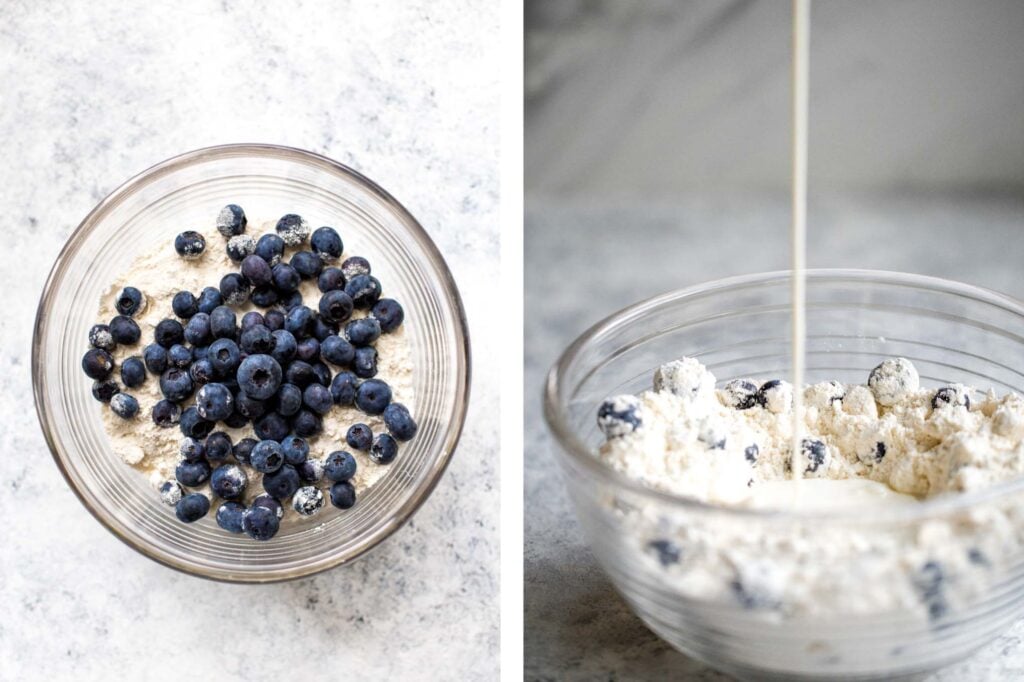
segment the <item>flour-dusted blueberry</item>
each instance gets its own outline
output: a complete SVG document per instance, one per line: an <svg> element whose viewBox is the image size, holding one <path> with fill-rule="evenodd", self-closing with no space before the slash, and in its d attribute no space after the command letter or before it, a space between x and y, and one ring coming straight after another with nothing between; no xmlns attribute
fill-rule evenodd
<svg viewBox="0 0 1024 682"><path fill-rule="evenodd" d="M331 383L330 390L335 404L345 406L351 405L355 402L359 381L357 377L351 372L339 372L333 379Z"/></svg>
<svg viewBox="0 0 1024 682"><path fill-rule="evenodd" d="M209 348L208 358L213 365L215 371L221 376L227 376L234 375L241 361L241 352L235 341L229 338L221 338L211 344Z"/></svg>
<svg viewBox="0 0 1024 682"><path fill-rule="evenodd" d="M210 320L211 332L214 338L218 339L225 338L234 339L237 334L237 317L235 311L225 305L220 305L213 310L210 314Z"/></svg>
<svg viewBox="0 0 1024 682"><path fill-rule="evenodd" d="M304 362L311 363L317 360L320 354L320 343L314 338L310 337L298 342L296 349L296 357Z"/></svg>
<svg viewBox="0 0 1024 682"><path fill-rule="evenodd" d="M172 299L172 309L175 315L183 319L189 319L199 312L199 303L197 298L189 291L178 291Z"/></svg>
<svg viewBox="0 0 1024 682"><path fill-rule="evenodd" d="M253 505L245 512L242 523L244 532L251 538L258 541L267 541L274 537L280 528L280 520L273 510Z"/></svg>
<svg viewBox="0 0 1024 682"><path fill-rule="evenodd" d="M257 471L264 473L270 473L279 469L284 463L284 454L280 443L273 440L260 440L252 449L250 453L250 465Z"/></svg>
<svg viewBox="0 0 1024 682"><path fill-rule="evenodd" d="M730 582L730 587L736 599L743 608L750 610L773 610L782 607L782 587L786 580L772 561L756 558L749 561L737 563L735 579Z"/></svg>
<svg viewBox="0 0 1024 682"><path fill-rule="evenodd" d="M227 531L233 533L243 533L243 528L244 517L247 510L245 506L238 502L230 501L225 501L218 508L215 516L218 526Z"/></svg>
<svg viewBox="0 0 1024 682"><path fill-rule="evenodd" d="M291 430L288 420L281 415L275 412L269 412L253 422L253 428L256 435L263 440L273 440L279 442L285 438Z"/></svg>
<svg viewBox="0 0 1024 682"><path fill-rule="evenodd" d="M264 308L270 307L279 301L279 293L271 286L260 286L254 288L250 295L250 299L254 305Z"/></svg>
<svg viewBox="0 0 1024 682"><path fill-rule="evenodd" d="M208 345L213 339L210 316L206 313L198 312L189 319L184 327L184 340L195 346L203 346Z"/></svg>
<svg viewBox="0 0 1024 682"><path fill-rule="evenodd" d="M295 467L302 481L310 483L316 483L323 479L324 475L324 461L316 458L308 458Z"/></svg>
<svg viewBox="0 0 1024 682"><path fill-rule="evenodd" d="M353 320L348 323L345 328L345 333L347 338L354 346L358 347L371 345L380 337L382 329L378 320L373 317L366 317Z"/></svg>
<svg viewBox="0 0 1024 682"><path fill-rule="evenodd" d="M767 381L761 385L758 391L758 401L764 408L773 413L780 414L785 412L791 408L793 397L793 388L791 384L783 380L776 379Z"/></svg>
<svg viewBox="0 0 1024 682"><path fill-rule="evenodd" d="M356 348L354 358L352 365L352 370L358 377L366 379L376 376L378 370L377 363L378 355L376 349L371 346Z"/></svg>
<svg viewBox="0 0 1024 682"><path fill-rule="evenodd" d="M127 345L133 345L138 342L141 336L141 330L137 323L131 318L123 315L118 315L111 320L108 327L113 340L118 344Z"/></svg>
<svg viewBox="0 0 1024 682"><path fill-rule="evenodd" d="M158 345L168 349L173 345L182 343L185 340L184 335L184 329L180 322L176 320L168 318L160 321L156 326L154 332L154 339Z"/></svg>
<svg viewBox="0 0 1024 682"><path fill-rule="evenodd" d="M260 507L270 511L279 519L283 518L284 512L282 505L275 497L267 493L261 493L251 502L251 508Z"/></svg>
<svg viewBox="0 0 1024 682"><path fill-rule="evenodd" d="M242 468L235 464L223 464L215 469L211 475L210 482L211 490L219 497L226 500L236 500L241 498L244 494L248 479Z"/></svg>
<svg viewBox="0 0 1024 682"><path fill-rule="evenodd" d="M294 335L298 341L307 337L314 318L314 314L312 310L306 306L300 305L288 311L285 317L285 329Z"/></svg>
<svg viewBox="0 0 1024 682"><path fill-rule="evenodd" d="M133 286L124 287L115 300L115 307L120 314L132 317L145 310L145 298L142 292Z"/></svg>
<svg viewBox="0 0 1024 682"><path fill-rule="evenodd" d="M284 241L277 234L264 234L256 243L255 250L255 254L263 259L272 267L279 263L284 253L285 245Z"/></svg>
<svg viewBox="0 0 1024 682"><path fill-rule="evenodd" d="M204 460L191 461L183 460L176 467L175 474L177 481L183 485L189 487L195 487L200 485L207 481L210 475L210 465Z"/></svg>
<svg viewBox="0 0 1024 682"><path fill-rule="evenodd" d="M268 354L272 354L276 344L275 338L270 330L264 324L258 324L242 332L240 339L240 345L242 350L251 355Z"/></svg>
<svg viewBox="0 0 1024 682"><path fill-rule="evenodd" d="M215 422L204 420L199 414L196 406L190 406L183 411L179 422L179 429L185 435L200 439L206 437L212 431L215 426Z"/></svg>
<svg viewBox="0 0 1024 682"><path fill-rule="evenodd" d="M324 505L325 501L323 493L317 488L313 486L304 486L295 491L292 501L292 506L295 511L302 516L311 516L317 513Z"/></svg>
<svg viewBox="0 0 1024 682"><path fill-rule="evenodd" d="M139 404L136 398L126 393L118 393L112 397L109 404L112 411L117 415L123 419L132 419L139 413Z"/></svg>
<svg viewBox="0 0 1024 682"><path fill-rule="evenodd" d="M651 541L647 545L647 549L652 552L662 566L665 567L678 563L682 553L676 544L669 540L660 539Z"/></svg>
<svg viewBox="0 0 1024 682"><path fill-rule="evenodd" d="M178 368L169 368L162 373L159 382L161 393L169 400L176 403L184 400L192 394L193 390L193 383L188 371Z"/></svg>
<svg viewBox="0 0 1024 682"><path fill-rule="evenodd" d="M891 358L882 362L871 371L868 380L868 386L878 404L885 406L892 406L914 393L920 388L920 380L917 370L911 362L903 358Z"/></svg>
<svg viewBox="0 0 1024 682"><path fill-rule="evenodd" d="M751 381L747 379L736 379L726 383L723 387L720 394L723 402L726 406L738 410L747 410L759 404L759 387Z"/></svg>
<svg viewBox="0 0 1024 682"><path fill-rule="evenodd" d="M378 300L371 310L371 315L379 322L382 333L389 333L400 327L404 320L404 309L396 300L388 298L383 298Z"/></svg>
<svg viewBox="0 0 1024 682"><path fill-rule="evenodd" d="M318 306L320 314L326 321L334 323L342 323L349 319L354 309L354 303L352 298L346 291L338 290L333 290L327 292L321 296Z"/></svg>
<svg viewBox="0 0 1024 682"><path fill-rule="evenodd" d="M130 388L138 387L144 383L147 375L145 366L141 357L137 356L132 356L122 361L121 366L121 378L123 383Z"/></svg>
<svg viewBox="0 0 1024 682"><path fill-rule="evenodd" d="M933 621L938 620L947 614L949 607L948 599L946 595L946 576L941 564L933 559L925 562L913 577L913 583L927 609L929 619Z"/></svg>
<svg viewBox="0 0 1024 682"><path fill-rule="evenodd" d="M207 437L204 444L206 459L212 463L220 463L226 461L233 453L233 445L230 436L226 433L222 431L210 433Z"/></svg>
<svg viewBox="0 0 1024 682"><path fill-rule="evenodd" d="M368 260L359 256L353 256L345 260L341 265L341 269L346 279L351 279L357 276L371 274L371 266Z"/></svg>
<svg viewBox="0 0 1024 682"><path fill-rule="evenodd" d="M302 279L309 279L316 278L322 270L323 263L317 255L308 251L299 251L291 257L290 264L299 274Z"/></svg>
<svg viewBox="0 0 1024 682"><path fill-rule="evenodd" d="M372 445L373 436L372 429L367 425L363 423L356 423L349 427L346 434L346 443L351 447L360 451L368 451Z"/></svg>
<svg viewBox="0 0 1024 682"><path fill-rule="evenodd" d="M114 362L110 353L102 349L92 348L85 353L81 362L82 369L87 376L95 380L102 380L107 378L113 370L114 366Z"/></svg>
<svg viewBox="0 0 1024 682"><path fill-rule="evenodd" d="M240 269L243 276L255 287L271 286L272 282L272 273L271 266L262 258L254 254L247 257L242 261Z"/></svg>
<svg viewBox="0 0 1024 682"><path fill-rule="evenodd" d="M119 392L120 388L116 381L109 379L98 380L94 381L91 391L93 396L98 402L109 403L112 397Z"/></svg>
<svg viewBox="0 0 1024 682"><path fill-rule="evenodd" d="M290 361L296 356L297 350L297 341L292 333L284 329L277 329L272 332L274 344L270 353L273 358L283 365Z"/></svg>
<svg viewBox="0 0 1024 682"><path fill-rule="evenodd" d="M311 235L310 242L312 249L323 262L334 262L341 256L344 248L342 240L338 232L333 228L326 225L315 230Z"/></svg>
<svg viewBox="0 0 1024 682"><path fill-rule="evenodd" d="M159 494L162 502L170 506L175 506L182 497L184 493L182 487L177 481L171 480L167 480L162 483L159 488Z"/></svg>
<svg viewBox="0 0 1024 682"><path fill-rule="evenodd" d="M334 267L328 267L323 269L318 277L318 288L323 293L336 290L343 290L346 282L344 274L340 268Z"/></svg>
<svg viewBox="0 0 1024 682"><path fill-rule="evenodd" d="M218 214L216 220L216 226L218 231L227 239L244 233L247 225L247 219L244 210L239 206L235 204L227 204Z"/></svg>
<svg viewBox="0 0 1024 682"><path fill-rule="evenodd" d="M306 387L303 392L303 402L306 407L322 416L328 413L333 405L332 396L328 388L317 382Z"/></svg>
<svg viewBox="0 0 1024 682"><path fill-rule="evenodd" d="M381 295L381 284L376 278L370 275L358 275L348 279L345 287L345 291L351 299L356 308L365 309L370 309L377 303Z"/></svg>
<svg viewBox="0 0 1024 682"><path fill-rule="evenodd" d="M390 435L385 433L376 435L370 451L370 459L376 463L381 465L389 464L394 460L398 452L398 446L397 441Z"/></svg>
<svg viewBox="0 0 1024 682"><path fill-rule="evenodd" d="M336 451L329 454L324 460L324 476L329 480L333 482L347 481L353 478L357 470L357 463L354 457L350 453L343 451Z"/></svg>
<svg viewBox="0 0 1024 682"><path fill-rule="evenodd" d="M181 409L176 403L163 399L155 403L151 411L151 416L154 423L161 428L170 428L179 423L181 415Z"/></svg>
<svg viewBox="0 0 1024 682"><path fill-rule="evenodd" d="M208 359L195 360L189 367L189 375L193 382L194 386L201 386L210 383L218 376L212 362Z"/></svg>
<svg viewBox="0 0 1024 682"><path fill-rule="evenodd" d="M286 245L294 247L302 244L307 241L310 235L311 229L307 221L297 214L286 214L279 219L275 227L276 232Z"/></svg>
<svg viewBox="0 0 1024 682"><path fill-rule="evenodd" d="M360 384L356 392L355 403L358 408L369 415L379 415L384 413L392 398L392 391L386 382L375 379L369 379Z"/></svg>
<svg viewBox="0 0 1024 682"><path fill-rule="evenodd" d="M416 434L418 427L408 410L403 404L391 402L385 409L383 413L383 420L386 427L393 437L399 441L407 441L412 439Z"/></svg>
<svg viewBox="0 0 1024 682"><path fill-rule="evenodd" d="M829 461L829 452L827 446L822 440L806 438L801 441L801 457L804 468L803 473L806 476L823 476L828 467Z"/></svg>
<svg viewBox="0 0 1024 682"><path fill-rule="evenodd" d="M279 388L282 378L281 366L272 356L263 354L255 354L244 359L239 366L236 377L240 387L251 397L262 400L270 398Z"/></svg>
<svg viewBox="0 0 1024 682"><path fill-rule="evenodd" d="M332 504L337 508L344 510L352 508L356 502L356 492L354 486L348 481L333 483L329 491Z"/></svg>
<svg viewBox="0 0 1024 682"><path fill-rule="evenodd" d="M306 440L293 434L286 437L281 443L281 448L286 463L296 466L305 461L309 453L309 446Z"/></svg>
<svg viewBox="0 0 1024 682"><path fill-rule="evenodd" d="M240 273L228 273L220 279L219 289L225 304L231 306L240 306L246 303L249 299L251 288L249 282Z"/></svg>
<svg viewBox="0 0 1024 682"><path fill-rule="evenodd" d="M285 316L283 311L277 309L267 310L264 315L265 325L272 331L276 331L284 329Z"/></svg>
<svg viewBox="0 0 1024 682"><path fill-rule="evenodd" d="M960 384L953 384L948 386L938 389L932 398L931 405L933 409L949 407L955 408L962 407L969 411L971 407L971 402L968 388Z"/></svg>
<svg viewBox="0 0 1024 682"><path fill-rule="evenodd" d="M193 360L192 350L187 346L179 343L171 346L168 350L167 355L169 366L184 369L189 367Z"/></svg>
<svg viewBox="0 0 1024 682"><path fill-rule="evenodd" d="M187 260L192 260L197 259L201 256L205 249L206 243L203 235L195 231L186 231L179 234L174 241L174 247L179 256Z"/></svg>
<svg viewBox="0 0 1024 682"><path fill-rule="evenodd" d="M598 426L607 439L625 436L637 430L643 424L641 405L640 400L635 396L627 394L606 398L598 410L597 419Z"/></svg>
<svg viewBox="0 0 1024 682"><path fill-rule="evenodd" d="M179 452L182 458L186 461L194 462L203 459L206 453L205 444L202 440L191 437L186 437L182 439L179 448Z"/></svg>
<svg viewBox="0 0 1024 682"><path fill-rule="evenodd" d="M210 502L206 495L199 493L191 493L185 496L175 505L175 512L178 519L185 523L192 523L201 519L209 512L210 506Z"/></svg>
<svg viewBox="0 0 1024 682"><path fill-rule="evenodd" d="M305 438L309 438L317 435L323 430L322 418L317 413L305 408L301 408L291 419L291 428L296 434Z"/></svg>
<svg viewBox="0 0 1024 682"><path fill-rule="evenodd" d="M310 384L317 381L317 376L309 363L299 360L294 360L289 364L285 374L285 379L286 383L293 384L303 389Z"/></svg>
<svg viewBox="0 0 1024 682"><path fill-rule="evenodd" d="M285 383L281 385L276 396L276 404L277 412L281 415L287 417L293 416L301 409L303 402L303 394L302 389L292 384Z"/></svg>
<svg viewBox="0 0 1024 682"><path fill-rule="evenodd" d="M264 475L263 480L263 486L265 491L279 500L285 500L293 496L301 484L301 480L295 468L288 464L284 464L274 472Z"/></svg>
<svg viewBox="0 0 1024 682"><path fill-rule="evenodd" d="M240 463L246 465L250 465L250 456L252 450L258 442L252 438L243 438L233 445L232 451L234 458Z"/></svg>
<svg viewBox="0 0 1024 682"><path fill-rule="evenodd" d="M230 260L236 263L241 263L246 257L255 253L257 245L256 240L251 236L246 234L242 234L231 237L226 244L226 252Z"/></svg>
<svg viewBox="0 0 1024 682"><path fill-rule="evenodd" d="M320 354L323 359L337 366L348 366L354 361L355 355L355 349L349 341L336 335L332 335L323 340L320 345Z"/></svg>
<svg viewBox="0 0 1024 682"><path fill-rule="evenodd" d="M101 349L109 352L114 350L117 344L108 325L98 324L92 327L89 332L88 337L90 345L94 348Z"/></svg>
<svg viewBox="0 0 1024 682"><path fill-rule="evenodd" d="M727 432L721 423L708 419L704 419L699 425L697 440L703 444L706 449L711 450L724 450L727 443Z"/></svg>
<svg viewBox="0 0 1024 682"><path fill-rule="evenodd" d="M887 453L887 445L883 442L880 441L876 443L874 451L874 461L877 463L883 460Z"/></svg>
<svg viewBox="0 0 1024 682"><path fill-rule="evenodd" d="M759 448L758 444L754 443L754 444L747 446L744 451L744 455L747 462L753 465L757 462L759 455Z"/></svg>

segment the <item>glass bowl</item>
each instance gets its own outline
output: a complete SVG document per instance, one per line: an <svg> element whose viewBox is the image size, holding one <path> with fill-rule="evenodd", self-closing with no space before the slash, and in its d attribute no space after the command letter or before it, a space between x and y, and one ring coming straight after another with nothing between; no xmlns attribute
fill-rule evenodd
<svg viewBox="0 0 1024 682"><path fill-rule="evenodd" d="M635 612L654 632L688 655L742 679L867 679L919 674L962 659L997 636L1023 613L1024 480L1016 479L978 492L936 497L915 505L826 512L785 512L728 508L655 491L616 472L593 456L602 439L595 422L596 409L606 396L649 390L654 368L673 358L696 356L722 382L741 377L790 378L790 274L783 272L733 278L659 296L616 313L587 331L567 349L548 376L544 397L547 422L555 435L566 485L582 527L601 566ZM1014 299L968 285L909 274L839 270L808 272L807 381L865 382L870 369L886 357L901 356L914 362L926 387L959 382L984 390L1024 392L1024 306Z"/></svg>
<svg viewBox="0 0 1024 682"><path fill-rule="evenodd" d="M167 160L131 179L100 202L73 233L57 259L44 288L36 317L32 363L35 404L47 442L66 480L90 512L122 540L145 555L171 567L204 577L237 582L267 582L304 576L345 563L367 552L400 527L428 497L452 457L464 422L469 390L469 343L464 312L455 282L436 246L411 214L377 184L333 160L302 150L268 145L242 144L201 149ZM220 530L212 513L197 523L183 525L142 475L119 459L110 449L89 381L79 367L102 292L137 256L157 240L170 240L189 225L208 225L227 202L241 204L251 218L272 219L289 212L301 213L313 225L335 225L344 238L347 252L367 256L388 292L403 303L411 348L418 433L382 480L361 494L357 505L344 513L329 505L311 520L287 514L279 533L265 544Z"/></svg>

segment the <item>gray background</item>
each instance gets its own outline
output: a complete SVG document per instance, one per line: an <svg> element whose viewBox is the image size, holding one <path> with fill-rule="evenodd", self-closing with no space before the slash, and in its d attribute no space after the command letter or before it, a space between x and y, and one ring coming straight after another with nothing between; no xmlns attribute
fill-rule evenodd
<svg viewBox="0 0 1024 682"><path fill-rule="evenodd" d="M0 213L4 221L0 275L5 310L0 316L0 599L0 680L214 679L263 680L494 680L498 673L498 585L497 374L500 355L494 271L498 268L497 203L498 7L490 1L440 0L239 1L199 0L145 3L20 0L0 8L0 133L6 158L0 166ZM472 401L462 443L434 493L405 528L355 564L295 582L262 586L224 585L184 575L147 560L116 539L91 517L67 487L43 441L32 405L30 343L36 306L45 278L67 235L100 199L130 176L174 154L226 142L270 142L308 148L353 166L385 187L418 217L444 254L464 297L474 349Z"/></svg>
<svg viewBox="0 0 1024 682"><path fill-rule="evenodd" d="M566 345L589 325L623 306L664 291L731 275L788 268L789 6L788 2L617 2L613 0L527 1L526 260L525 491L526 679L725 679L665 645L629 611L597 566L572 515L540 411L542 377ZM966 281L1024 298L1024 46L1024 4L1007 2L815 1L812 8L809 263L812 267L857 267L917 272ZM1024 624L1019 624L977 655L932 680L1000 680L1024 677Z"/></svg>

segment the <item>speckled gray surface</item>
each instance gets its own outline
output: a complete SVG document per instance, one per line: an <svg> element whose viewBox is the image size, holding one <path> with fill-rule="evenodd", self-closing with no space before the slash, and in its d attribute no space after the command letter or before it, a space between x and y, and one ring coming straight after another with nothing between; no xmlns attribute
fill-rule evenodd
<svg viewBox="0 0 1024 682"><path fill-rule="evenodd" d="M498 261L497 204L498 6L484 0L220 2L145 3L150 9L133 11L112 0L72 3L19 0L5 3L0 30L0 82L5 83L0 125L7 161L0 165L0 212L5 222L1 276L6 310L0 317L0 479L0 603L0 679L182 679L214 676L225 679L495 679L498 667L497 343L497 311L491 310ZM351 566L298 582L254 587L221 585L183 575L147 560L118 541L88 514L64 483L45 445L31 405L30 360L31 328L42 283L65 238L100 198L130 176L171 155L206 145L240 141L290 144L326 154L358 169L386 187L419 218L443 251L464 295L475 351L473 398L462 444L442 482L412 521L371 555Z"/></svg>
<svg viewBox="0 0 1024 682"><path fill-rule="evenodd" d="M526 677L530 680L725 680L723 676L671 649L643 626L614 591L586 547L564 491L539 406L542 377L564 347L591 324L627 304L661 292L731 275L785 268L788 263L788 209L784 198L729 198L704 195L658 205L631 203L605 206L528 202L526 239L525 514L525 621ZM943 197L925 194L916 196L823 198L811 205L808 263L812 267L852 267L910 271L962 280L1024 298L1021 264L1024 260L1024 199L1017 197ZM930 682L1006 680L1024 677L1024 623L1020 623L972 658L929 678Z"/></svg>

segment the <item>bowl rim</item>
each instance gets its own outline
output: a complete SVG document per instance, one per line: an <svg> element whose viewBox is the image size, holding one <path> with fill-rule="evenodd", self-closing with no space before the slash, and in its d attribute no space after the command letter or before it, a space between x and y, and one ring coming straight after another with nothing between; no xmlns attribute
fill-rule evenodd
<svg viewBox="0 0 1024 682"><path fill-rule="evenodd" d="M321 154L294 147L264 143L232 143L198 148L163 160L132 176L106 195L85 217L66 239L43 285L33 327L31 363L34 401L38 420L51 455L68 485L85 508L113 535L139 553L163 565L186 574L219 582L257 584L281 582L303 578L352 562L372 551L404 525L433 492L451 461L464 429L471 389L472 371L470 336L463 302L454 278L442 254L421 224L397 199L375 182L354 169ZM274 157L304 163L347 178L395 211L426 253L441 281L455 317L457 389L460 393L441 452L432 462L429 476L416 493L390 515L388 523L376 528L354 554L328 557L309 566L270 570L264 573L240 574L230 569L201 568L161 552L153 545L140 541L98 512L79 488L64 463L67 456L52 427L52 416L46 408L42 362L43 339L48 325L44 310L56 292L54 285L65 273L78 244L112 209L151 181L198 162L245 156Z"/></svg>
<svg viewBox="0 0 1024 682"><path fill-rule="evenodd" d="M811 510L795 511L743 508L705 501L653 488L614 469L599 459L572 428L567 411L561 406L559 398L564 383L562 379L580 352L587 346L620 325L641 318L653 308L731 290L792 281L792 270L778 270L723 278L659 294L622 308L589 327L566 348L548 371L542 391L543 409L546 423L560 446L560 456L601 482L678 511L781 522L864 521L890 522L919 520L962 511L1024 490L1024 475L974 492L938 495L913 505L897 505L881 508L846 510ZM885 270L816 268L803 271L808 281L889 284L971 299L991 305L1024 318L1024 302L1002 293L979 286L931 276Z"/></svg>

